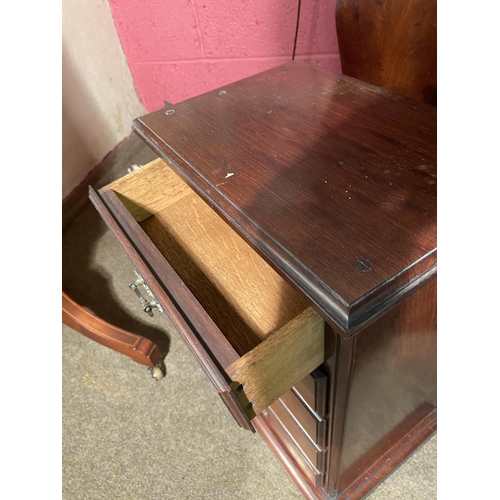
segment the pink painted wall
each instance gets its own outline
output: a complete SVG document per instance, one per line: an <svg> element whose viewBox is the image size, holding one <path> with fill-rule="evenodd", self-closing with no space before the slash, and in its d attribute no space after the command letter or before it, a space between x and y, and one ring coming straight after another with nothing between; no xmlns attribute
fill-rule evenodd
<svg viewBox="0 0 500 500"><path fill-rule="evenodd" d="M296 24L298 0L109 0L118 33L131 70L140 99L148 112L161 109L164 100L173 104L244 78L291 60ZM340 64L335 27L335 0L302 0L296 59L303 60L340 72Z"/></svg>

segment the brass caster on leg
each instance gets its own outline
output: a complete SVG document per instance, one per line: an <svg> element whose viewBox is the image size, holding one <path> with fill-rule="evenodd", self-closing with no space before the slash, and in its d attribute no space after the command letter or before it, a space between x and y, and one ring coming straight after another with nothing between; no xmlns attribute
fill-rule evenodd
<svg viewBox="0 0 500 500"><path fill-rule="evenodd" d="M148 367L148 370L152 377L153 378L158 381L164 378L165 376L166 370L165 366L163 362L160 362L159 364L153 367Z"/></svg>

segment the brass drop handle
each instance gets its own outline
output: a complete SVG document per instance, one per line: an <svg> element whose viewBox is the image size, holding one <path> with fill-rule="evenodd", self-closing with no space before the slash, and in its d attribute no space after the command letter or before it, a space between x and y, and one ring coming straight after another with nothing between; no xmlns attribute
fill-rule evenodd
<svg viewBox="0 0 500 500"><path fill-rule="evenodd" d="M152 296L152 294L149 289L145 283L143 278L136 272L137 280L129 284L129 286L135 293L139 299L141 303L143 311L147 313L151 317L153 317L153 309L155 308L162 312L160 305L154 297L153 300L149 301L143 296L138 286L141 285L147 290L148 294Z"/></svg>
<svg viewBox="0 0 500 500"><path fill-rule="evenodd" d="M153 309L153 307L158 307L153 304L149 304L143 307L143 311L147 313L150 317L153 317L154 315L152 311Z"/></svg>

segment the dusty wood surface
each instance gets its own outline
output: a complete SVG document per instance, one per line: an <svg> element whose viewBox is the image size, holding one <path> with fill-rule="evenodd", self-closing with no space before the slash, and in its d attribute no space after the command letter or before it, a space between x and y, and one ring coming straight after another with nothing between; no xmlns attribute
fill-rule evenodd
<svg viewBox="0 0 500 500"><path fill-rule="evenodd" d="M226 86L226 95L210 92L173 106L175 113L167 116L162 109L134 121L134 129L162 157L278 271L346 332L354 333L404 298L419 279L436 267L436 107L396 96L380 88L301 62L294 61L286 64L287 71L276 68ZM358 259L368 259L371 264L370 272L360 272L354 265Z"/></svg>

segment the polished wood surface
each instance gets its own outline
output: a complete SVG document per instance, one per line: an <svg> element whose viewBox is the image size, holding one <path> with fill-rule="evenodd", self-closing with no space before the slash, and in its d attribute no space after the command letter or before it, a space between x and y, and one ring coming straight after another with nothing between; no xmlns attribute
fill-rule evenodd
<svg viewBox="0 0 500 500"><path fill-rule="evenodd" d="M261 414L254 420L255 426L261 435L282 464L305 498L313 500L323 499L324 495L322 488L324 481L324 474L315 469L285 429L272 411L268 411L266 415Z"/></svg>
<svg viewBox="0 0 500 500"><path fill-rule="evenodd" d="M437 430L437 410L430 405L423 404L376 444L362 457L347 470L343 474L341 489L338 500L362 498L399 466L414 451L432 436Z"/></svg>
<svg viewBox="0 0 500 500"><path fill-rule="evenodd" d="M72 328L78 332L107 347L126 355L138 363L153 367L157 365L161 360L161 353L158 347L150 340L138 335L119 328L101 319L85 309L73 300L64 292L62 292L62 323Z"/></svg>
<svg viewBox="0 0 500 500"><path fill-rule="evenodd" d="M437 429L437 421L436 410L425 417L407 434L400 441L395 440L389 443L379 443L384 446L390 445L390 451L380 452L379 459L366 468L364 474L355 478L348 488L338 495L329 496L323 486L323 475L313 470L303 459L298 449L294 449L294 444L289 439L271 413L267 418L261 415L254 420L255 426L263 438L285 469L305 498L309 500L362 500L413 453L416 449L428 440ZM400 435L397 428L394 433Z"/></svg>
<svg viewBox="0 0 500 500"><path fill-rule="evenodd" d="M322 449L307 436L282 404L280 399L267 408L267 413L274 415L289 435L295 444L317 471L324 471L325 451Z"/></svg>
<svg viewBox="0 0 500 500"><path fill-rule="evenodd" d="M328 412L326 417L331 424L328 435L327 442L328 451L325 480L325 489L326 493L335 498L338 492L339 469L342 456L342 447L345 427L348 420L347 407L352 374L355 340L358 336L345 340L336 332L334 332L337 344L336 349L336 356L328 359L324 365L329 371L329 379L330 379L328 399Z"/></svg>
<svg viewBox="0 0 500 500"><path fill-rule="evenodd" d="M327 431L326 425L327 421L318 414L310 409L300 400L292 390L280 396L280 402L288 411L297 424L319 448L324 449L326 444L325 440Z"/></svg>
<svg viewBox="0 0 500 500"><path fill-rule="evenodd" d="M437 281L436 277L356 337L349 395L347 405L348 420L345 426L340 463L339 492L347 487L343 478L344 472L409 416L424 404L430 408L429 412L437 407ZM402 434L399 438L410 431L414 423L409 422L406 429L399 427Z"/></svg>
<svg viewBox="0 0 500 500"><path fill-rule="evenodd" d="M420 278L436 268L436 112L434 107L395 96L381 89L317 67L295 61L286 64L287 71L276 68L225 87L226 94L208 93L173 106L175 113L167 115L163 109L136 120L132 128L216 211L283 276L326 316L332 318L346 333L354 333L392 306L391 299L402 300ZM368 259L372 265L370 272L361 272L353 266L357 259Z"/></svg>
<svg viewBox="0 0 500 500"><path fill-rule="evenodd" d="M432 105L437 104L437 0L336 0L336 26L342 72L349 76L392 91L400 95L420 100Z"/></svg>
<svg viewBox="0 0 500 500"><path fill-rule="evenodd" d="M329 402L326 420L330 423L325 466L323 470L324 480L319 488L314 487L310 468L301 456L299 449L273 414L255 419L254 424L306 498L346 500L360 500L367 495L437 431L437 412L433 398L422 398L422 393L435 394L435 388L416 377L415 365L410 364L410 377L405 380L404 374L398 376L401 380L391 378L389 373L383 374L384 364L372 376L372 384L387 384L385 398L380 399L381 411L378 407L377 398L381 393L374 394L363 407L368 414L365 421L355 407L363 403L354 394L351 402L351 385L359 386L359 372L354 381L356 346L356 341L362 339L362 335L346 340L337 335L338 344L337 355L325 362L324 369L329 371ZM387 325L392 323L401 324L401 320L414 306L417 310L426 300L421 297L434 293L436 283L434 279L427 290L422 289L420 298L402 309L403 315L395 321L393 316L378 321L379 332L383 335ZM397 386L406 385L412 389L402 404L403 411L387 407L386 401L391 397L391 381ZM425 352L426 348L423 344L414 357L421 360L419 364L429 367L432 379L435 366L427 364ZM405 342L410 351L405 348L400 350L411 356L412 345L415 339L415 332L412 340ZM409 323L414 325L425 324L426 320L414 317ZM369 384L370 375L361 378L363 385ZM353 426L358 437L358 443L353 442ZM398 399L395 395L393 405L398 406ZM418 405L418 400L432 400ZM413 400L415 404L407 405L408 400ZM353 403L353 412L349 408L349 403ZM422 309L423 317L429 311ZM344 442L346 429L349 434ZM401 415L407 415L401 421ZM369 424L364 430L367 420Z"/></svg>

